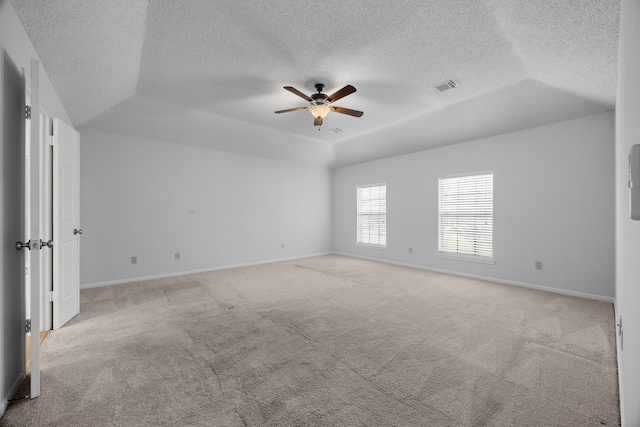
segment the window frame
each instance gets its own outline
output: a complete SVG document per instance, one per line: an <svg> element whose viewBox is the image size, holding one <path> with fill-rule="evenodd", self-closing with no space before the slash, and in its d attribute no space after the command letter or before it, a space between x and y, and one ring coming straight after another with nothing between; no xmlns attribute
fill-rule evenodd
<svg viewBox="0 0 640 427"><path fill-rule="evenodd" d="M387 208L387 183L374 183L376 184L356 185L356 246L385 250L387 249L387 227L388 223ZM373 187L385 187L384 202L384 244L362 242L361 227L361 217L363 214L361 211L361 189L368 188Z"/></svg>
<svg viewBox="0 0 640 427"><path fill-rule="evenodd" d="M438 257L488 264L495 264L495 246L494 242L495 228L495 201L494 180L495 174L493 170L481 171L450 175L446 175L438 177L438 227L437 231L438 235L438 244L437 249L438 253ZM475 254L447 251L443 251L442 233L442 222L443 218L442 207L442 180L447 180L459 178L464 178L491 175L491 256L473 255ZM476 236L474 232L474 241L476 240Z"/></svg>

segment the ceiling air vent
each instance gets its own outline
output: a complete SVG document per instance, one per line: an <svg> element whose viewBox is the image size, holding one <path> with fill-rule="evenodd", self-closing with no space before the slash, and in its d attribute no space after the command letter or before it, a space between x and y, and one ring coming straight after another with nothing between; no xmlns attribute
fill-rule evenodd
<svg viewBox="0 0 640 427"><path fill-rule="evenodd" d="M333 129L328 131L328 132L333 134L337 134L343 131L342 129L336 127L336 128Z"/></svg>
<svg viewBox="0 0 640 427"><path fill-rule="evenodd" d="M434 90L440 93L454 88L458 85L454 80L450 79L448 80L433 86L432 87Z"/></svg>

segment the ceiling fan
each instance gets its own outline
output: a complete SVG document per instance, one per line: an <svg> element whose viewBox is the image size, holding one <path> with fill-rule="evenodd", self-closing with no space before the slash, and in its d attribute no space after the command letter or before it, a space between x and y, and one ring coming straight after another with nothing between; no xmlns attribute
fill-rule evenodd
<svg viewBox="0 0 640 427"><path fill-rule="evenodd" d="M318 92L308 96L296 89L290 86L286 86L283 88L289 91L308 101L311 105L304 107L299 107L276 111L277 114L301 110L307 110L314 116L314 126L321 126L323 122L323 118L331 111L357 117L361 117L364 112L332 105L336 101L357 91L353 85L348 85L328 96L322 93L324 86L322 83L318 83L314 86Z"/></svg>

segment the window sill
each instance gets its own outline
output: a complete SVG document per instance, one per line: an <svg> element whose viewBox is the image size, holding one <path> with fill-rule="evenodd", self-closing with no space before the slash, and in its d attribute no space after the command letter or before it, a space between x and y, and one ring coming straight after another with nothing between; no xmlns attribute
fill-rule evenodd
<svg viewBox="0 0 640 427"><path fill-rule="evenodd" d="M367 244L363 243L356 243L356 245L357 247L374 249L379 250L387 250L387 246Z"/></svg>
<svg viewBox="0 0 640 427"><path fill-rule="evenodd" d="M456 254L452 254L439 252L437 257L471 262L486 264L495 264L495 258L484 258L473 256Z"/></svg>

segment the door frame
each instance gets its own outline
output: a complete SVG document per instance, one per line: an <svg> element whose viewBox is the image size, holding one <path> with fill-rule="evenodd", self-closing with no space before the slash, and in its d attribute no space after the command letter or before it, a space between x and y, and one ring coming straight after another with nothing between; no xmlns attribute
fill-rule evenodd
<svg viewBox="0 0 640 427"><path fill-rule="evenodd" d="M46 242L53 240L53 148L52 144L53 126L53 118L42 105L40 105L41 121L40 144L43 149L42 153L41 172L41 180L43 184L42 188L41 201L42 206L41 239ZM53 249L45 249L41 254L42 258L41 303L41 331L49 331L53 329L53 303L48 296L53 292L53 252L55 245Z"/></svg>

